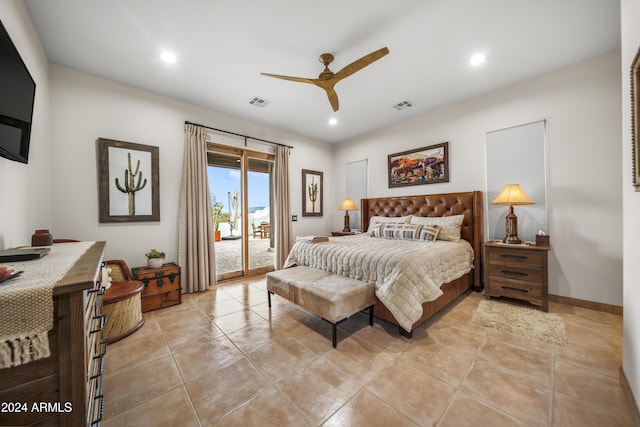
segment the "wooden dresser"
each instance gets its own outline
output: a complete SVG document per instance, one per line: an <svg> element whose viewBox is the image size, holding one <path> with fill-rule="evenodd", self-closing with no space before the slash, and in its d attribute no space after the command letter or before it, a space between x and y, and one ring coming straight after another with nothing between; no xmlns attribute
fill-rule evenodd
<svg viewBox="0 0 640 427"><path fill-rule="evenodd" d="M101 339L101 329L104 323L102 312L102 296L104 289L99 281L105 242L96 242L84 253L65 276L53 288L54 324L48 335L51 353L50 357L10 368L0 369L0 425L18 425L99 426L104 404L102 392L102 372L106 346Z"/></svg>
<svg viewBox="0 0 640 427"><path fill-rule="evenodd" d="M526 301L542 307L543 311L548 312L548 253L551 247L525 244L506 244L499 242L484 242L485 276L485 298L503 296Z"/></svg>
<svg viewBox="0 0 640 427"><path fill-rule="evenodd" d="M146 312L182 303L181 302L181 269L176 263L165 263L160 268L139 267L133 268L132 272L134 279L144 283L144 288L142 292L142 312Z"/></svg>

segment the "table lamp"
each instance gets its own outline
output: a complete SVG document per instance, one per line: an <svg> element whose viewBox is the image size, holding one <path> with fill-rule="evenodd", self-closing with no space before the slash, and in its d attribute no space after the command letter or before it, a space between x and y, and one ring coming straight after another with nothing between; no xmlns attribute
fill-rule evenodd
<svg viewBox="0 0 640 427"><path fill-rule="evenodd" d="M513 244L520 244L521 242L517 234L517 217L514 212L513 207L515 205L530 205L535 203L524 193L519 184L507 184L503 189L490 203L494 205L509 205L509 211L506 217L506 222L505 226L506 230L506 235L502 243Z"/></svg>
<svg viewBox="0 0 640 427"><path fill-rule="evenodd" d="M357 210L357 208L351 198L345 198L342 202L339 208L339 210L344 210L346 211L344 219L344 227L343 232L350 232L350 222L348 210Z"/></svg>

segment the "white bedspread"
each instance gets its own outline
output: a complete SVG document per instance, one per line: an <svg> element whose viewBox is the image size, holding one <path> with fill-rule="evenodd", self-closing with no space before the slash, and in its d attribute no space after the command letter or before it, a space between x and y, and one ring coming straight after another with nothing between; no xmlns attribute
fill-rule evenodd
<svg viewBox="0 0 640 427"><path fill-rule="evenodd" d="M401 327L410 332L413 324L419 319L423 313L422 306L424 302L432 301L443 294L439 286L463 276L471 270L473 261L473 250L470 244L463 240L457 243L444 241L429 242L375 238L363 233L359 235L331 238L329 242L316 243L296 242L285 262L284 268L296 265L303 265L331 272L362 281L375 283L376 295L395 317Z"/></svg>

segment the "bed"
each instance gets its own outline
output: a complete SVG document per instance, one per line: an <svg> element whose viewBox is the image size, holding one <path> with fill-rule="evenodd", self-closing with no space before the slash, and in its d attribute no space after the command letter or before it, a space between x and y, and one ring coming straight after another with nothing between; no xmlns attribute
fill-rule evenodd
<svg viewBox="0 0 640 427"><path fill-rule="evenodd" d="M361 280L372 280L376 282L375 316L398 326L401 334L410 337L415 329L471 288L477 291L482 289L481 276L481 250L483 226L482 191L426 195L361 199L362 235L331 238L328 243L296 242L284 266L303 265ZM400 218L410 216L412 222L432 222L422 217L456 217L462 221L460 232L461 242L457 244L437 240L431 243L370 237L365 231L376 232L375 228L382 227L380 217ZM431 258L434 249L421 253L420 245L426 245L444 252ZM372 222L374 229L368 230L372 217L378 217ZM446 277L456 277L451 280L435 283ZM403 250L408 252L413 256L403 255Z"/></svg>

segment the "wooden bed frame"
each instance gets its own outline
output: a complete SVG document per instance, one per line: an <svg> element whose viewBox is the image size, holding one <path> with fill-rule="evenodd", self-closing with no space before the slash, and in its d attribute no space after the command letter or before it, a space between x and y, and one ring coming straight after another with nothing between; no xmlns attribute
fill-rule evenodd
<svg viewBox="0 0 640 427"><path fill-rule="evenodd" d="M411 331L406 331L398 325L401 334L408 337L412 337L412 331L461 295L470 288L480 292L483 288L482 279L482 265L481 260L483 236L483 200L481 191L426 195L361 199L362 230L366 232L371 216L379 216L396 217L410 215L429 217L436 217L465 214L460 236L472 245L474 252L473 270L460 278L440 286L444 294L437 299L423 304L423 316L414 323ZM399 323L377 297L374 308L375 316L396 325Z"/></svg>

